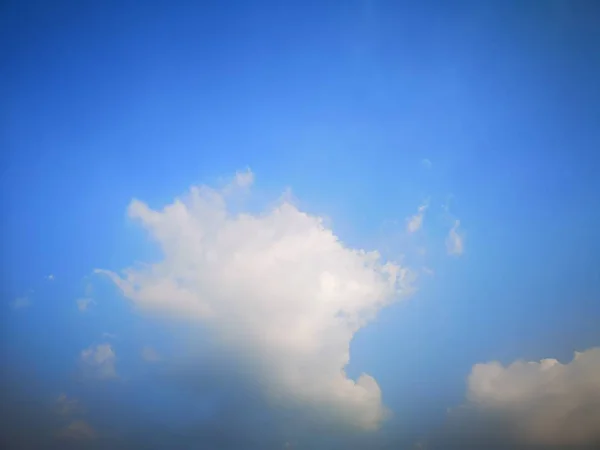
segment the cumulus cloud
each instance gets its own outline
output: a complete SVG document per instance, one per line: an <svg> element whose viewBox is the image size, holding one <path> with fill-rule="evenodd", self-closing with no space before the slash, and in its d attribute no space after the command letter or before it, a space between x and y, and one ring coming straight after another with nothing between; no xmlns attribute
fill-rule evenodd
<svg viewBox="0 0 600 450"><path fill-rule="evenodd" d="M95 305L95 301L93 299L89 298L80 298L76 300L76 303L79 311L84 312L90 308L91 306Z"/></svg>
<svg viewBox="0 0 600 450"><path fill-rule="evenodd" d="M419 230L422 226L424 215L426 210L429 204L425 203L423 205L419 206L418 210L416 214L407 219L407 230L409 233L413 233Z"/></svg>
<svg viewBox="0 0 600 450"><path fill-rule="evenodd" d="M544 359L538 362L517 361L505 367L497 362L478 364L473 367L468 380L467 404L451 413L468 421L473 426L473 418L478 417L477 428L493 430L514 442L513 446L529 445L538 448L565 448L594 447L600 445L600 348L594 348L580 353L576 352L573 360L565 364L553 359Z"/></svg>
<svg viewBox="0 0 600 450"><path fill-rule="evenodd" d="M461 255L464 251L464 238L460 232L459 233L460 222L459 220L455 220L454 224L449 233L446 240L446 246L448 254L453 255Z"/></svg>
<svg viewBox="0 0 600 450"><path fill-rule="evenodd" d="M110 344L105 343L90 347L82 351L80 357L85 369L93 376L104 379L109 378L113 378L117 376L115 367L116 355Z"/></svg>
<svg viewBox="0 0 600 450"><path fill-rule="evenodd" d="M145 346L142 350L142 357L145 361L150 362L156 362L161 360L160 356L157 351L153 348L148 346Z"/></svg>
<svg viewBox="0 0 600 450"><path fill-rule="evenodd" d="M11 304L12 309L22 309L31 306L31 303L28 297L18 297L20 298L16 298Z"/></svg>
<svg viewBox="0 0 600 450"><path fill-rule="evenodd" d="M344 370L350 359L349 348L353 335L375 317L379 310L402 296L411 293L412 272L392 262L382 262L379 253L347 248L324 223L323 219L303 212L286 199L260 214L230 214L226 204L236 187L248 188L254 177L249 173L235 177L229 186L219 191L204 186L192 188L186 196L159 210L153 210L140 200L133 200L128 207L129 216L139 221L162 248L164 256L160 262L127 269L121 275L105 270L96 271L108 276L139 309L199 321L212 333L214 341L253 362L253 368L244 373L257 380L267 398L280 405L295 406L319 412L321 417L362 429L376 429L389 412L382 402L380 388L373 377L364 373L356 380L348 379Z"/></svg>

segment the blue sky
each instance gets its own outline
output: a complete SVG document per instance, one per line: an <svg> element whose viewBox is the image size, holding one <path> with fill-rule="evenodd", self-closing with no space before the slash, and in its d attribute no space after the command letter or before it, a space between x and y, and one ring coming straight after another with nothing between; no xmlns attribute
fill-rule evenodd
<svg viewBox="0 0 600 450"><path fill-rule="evenodd" d="M600 379L600 363L593 350L600 345L600 202L599 152L600 144L600 12L595 2L390 2L384 1L310 2L26 2L5 2L0 13L2 145L2 383L12 422L4 419L3 440L15 448L79 447L233 448L350 448L437 448L450 432L461 449L473 444L473 437L452 429L505 430L506 445L592 445L599 442L600 386L568 374L585 373L588 380ZM350 359L345 369L350 380L368 372L381 390L381 399L351 407L333 400L339 387L320 364L345 347L328 344L344 334L321 309L323 292L309 283L332 276L338 288L362 279L364 292L385 292L382 267L356 269L351 249L376 250L414 275L410 285L389 294L374 320L349 335ZM225 199L233 215L242 210L257 218L255 228L232 221L228 244L205 243L216 254L256 251L247 270L262 282L252 286L243 274L225 278L225 267L194 250L201 233L174 213L157 216L131 206L133 198L159 212L193 186L208 186ZM542 365L515 401L501 386L520 386L518 361L539 362L547 357L559 360L561 395L580 399L583 384L599 415L587 412L589 427L577 440L567 424L540 422L561 435L542 439L536 432L513 432L514 424L496 419L524 409L534 418L543 402L572 403L545 397ZM261 330L276 331L276 321L298 325L301 317L325 323L277 346L248 338ZM338 411L378 411L384 404L394 415L367 432L358 416L340 419ZM293 209L271 219L282 241L262 241L256 237L288 192ZM93 270L102 269L117 274L131 266L144 293L136 293ZM379 304L373 293L356 298L356 304L340 293L340 308L350 314ZM183 290L196 302L207 301L218 313L215 320L174 300ZM475 364L502 363L492 391L483 390L488 372L475 372ZM276 247L286 262L271 273L257 262ZM335 245L303 219L319 216L339 239ZM299 404L272 406L268 392L278 385ZM202 267L215 276L209 281L184 277L181 267ZM448 410L462 405L482 413L451 419ZM250 292L244 303L217 280ZM569 364L575 351L584 352L585 370ZM307 374L292 382L280 374L300 368ZM297 274L302 289L276 284ZM422 206L422 221L411 232L407 224ZM313 230L316 241L300 241L302 226ZM332 382L332 390L317 395L310 389ZM265 312L251 322L243 307ZM285 247L283 237L299 239L299 248ZM152 277L136 263L157 264ZM305 417L332 419L320 428ZM317 344L297 353L318 332ZM290 301L306 287L306 301ZM172 292L158 282L175 282Z"/></svg>

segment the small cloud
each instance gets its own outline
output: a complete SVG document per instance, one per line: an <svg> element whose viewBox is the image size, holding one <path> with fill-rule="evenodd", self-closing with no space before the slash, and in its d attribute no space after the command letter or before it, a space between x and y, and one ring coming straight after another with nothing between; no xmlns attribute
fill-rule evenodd
<svg viewBox="0 0 600 450"><path fill-rule="evenodd" d="M61 393L57 399L56 404L57 402L57 412L62 415L70 415L77 412L81 412L81 407L77 399L69 398L65 393Z"/></svg>
<svg viewBox="0 0 600 450"><path fill-rule="evenodd" d="M161 360L160 355L151 347L147 346L142 349L142 357L145 361L150 362L156 362Z"/></svg>
<svg viewBox="0 0 600 450"><path fill-rule="evenodd" d="M55 277L53 274L48 274L50 275L45 276L45 279L49 281L54 281Z"/></svg>
<svg viewBox="0 0 600 450"><path fill-rule="evenodd" d="M82 362L92 375L98 378L105 379L113 378L117 377L115 366L116 359L116 355L110 344L105 343L96 346L92 346L82 351L80 356Z"/></svg>
<svg viewBox="0 0 600 450"><path fill-rule="evenodd" d="M249 168L242 171L237 171L234 177L229 179L228 184L224 187L223 192L225 195L234 193L240 190L247 190L253 185L254 181L254 174Z"/></svg>
<svg viewBox="0 0 600 450"><path fill-rule="evenodd" d="M65 439L74 440L84 440L93 439L97 437L97 432L86 422L82 420L74 420L67 426L61 430L57 433L57 437Z"/></svg>
<svg viewBox="0 0 600 450"><path fill-rule="evenodd" d="M442 209L447 213L449 213L450 209L451 203L454 199L455 198L453 194L451 193L448 193L444 202L441 206Z"/></svg>
<svg viewBox="0 0 600 450"><path fill-rule="evenodd" d="M11 304L12 309L22 309L31 306L31 303L28 297L18 297L20 298L16 298Z"/></svg>
<svg viewBox="0 0 600 450"><path fill-rule="evenodd" d="M79 311L84 312L88 309L93 305L97 304L96 303L93 299L89 298L81 298L76 300L77 306Z"/></svg>
<svg viewBox="0 0 600 450"><path fill-rule="evenodd" d="M234 179L234 183L238 186L242 188L248 187L252 185L254 181L254 174L249 168L244 171L237 171Z"/></svg>
<svg viewBox="0 0 600 450"><path fill-rule="evenodd" d="M426 169L430 169L432 167L432 163L429 159L425 158L421 160L421 166Z"/></svg>
<svg viewBox="0 0 600 450"><path fill-rule="evenodd" d="M419 206L417 214L414 215L407 219L407 230L409 233L413 233L419 230L422 226L424 215L428 207L428 203L427 202L420 206Z"/></svg>
<svg viewBox="0 0 600 450"><path fill-rule="evenodd" d="M457 256L463 254L464 250L464 238L459 232L460 221L456 220L447 237L446 242L447 251L449 255L455 255Z"/></svg>

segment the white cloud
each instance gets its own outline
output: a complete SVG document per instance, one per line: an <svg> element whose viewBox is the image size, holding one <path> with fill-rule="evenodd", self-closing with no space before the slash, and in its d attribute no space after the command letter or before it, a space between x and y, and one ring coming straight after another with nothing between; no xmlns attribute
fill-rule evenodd
<svg viewBox="0 0 600 450"><path fill-rule="evenodd" d="M285 199L264 213L231 215L226 208L231 189L217 191L204 187L193 187L188 195L157 212L136 199L129 206L129 216L138 219L162 248L165 258L158 263L125 270L122 277L110 271L96 271L108 275L124 294L142 309L203 322L212 331L215 341L258 363L260 368L246 376L258 378L268 398L280 403L308 408L341 423L365 429L376 429L389 412L382 403L380 387L371 376L364 374L355 381L348 378L343 370L350 359L349 348L353 335L385 306L411 291L412 272L391 262L382 262L378 253L347 248L324 224L322 219L303 212ZM241 183L238 174L233 183L247 186L253 178L248 174Z"/></svg>
<svg viewBox="0 0 600 450"><path fill-rule="evenodd" d="M417 214L414 215L407 219L407 230L409 233L413 233L419 230L422 226L424 215L428 207L427 203L422 204L424 205L419 206Z"/></svg>
<svg viewBox="0 0 600 450"><path fill-rule="evenodd" d="M82 420L74 420L66 427L59 431L58 437L66 439L81 440L93 439L97 437L97 432L86 422Z"/></svg>
<svg viewBox="0 0 600 450"><path fill-rule="evenodd" d="M83 312L90 308L91 306L96 304L96 303L93 299L89 298L81 298L76 300L77 306L79 311Z"/></svg>
<svg viewBox="0 0 600 450"><path fill-rule="evenodd" d="M142 357L145 361L150 362L156 362L161 360L160 356L154 348L147 346L145 346L142 350Z"/></svg>
<svg viewBox="0 0 600 450"><path fill-rule="evenodd" d="M44 277L44 278L49 281L54 281L55 277L53 274L50 274Z"/></svg>
<svg viewBox="0 0 600 450"><path fill-rule="evenodd" d="M253 184L254 180L254 173L248 169L244 171L238 171L235 176L234 180L234 184L240 187L244 188L248 188Z"/></svg>
<svg viewBox="0 0 600 450"><path fill-rule="evenodd" d="M554 359L545 359L538 362L517 361L506 367L497 362L478 364L473 367L468 380L468 406L474 409L478 415L488 415L494 418L501 418L515 438L529 444L538 445L561 445L569 447L594 443L600 443L600 347L575 354L574 359L565 365Z"/></svg>
<svg viewBox="0 0 600 450"><path fill-rule="evenodd" d="M14 309L20 309L25 308L31 306L31 303L28 297L20 297L16 299L11 303L11 307Z"/></svg>
<svg viewBox="0 0 600 450"><path fill-rule="evenodd" d="M460 222L459 220L455 220L454 224L449 233L446 240L446 246L448 254L453 255L459 255L463 254L464 250L464 238L459 231Z"/></svg>
<svg viewBox="0 0 600 450"><path fill-rule="evenodd" d="M81 352L81 360L85 367L93 375L99 378L113 378L117 376L115 368L116 355L110 344L101 344L96 346L92 346L86 349Z"/></svg>

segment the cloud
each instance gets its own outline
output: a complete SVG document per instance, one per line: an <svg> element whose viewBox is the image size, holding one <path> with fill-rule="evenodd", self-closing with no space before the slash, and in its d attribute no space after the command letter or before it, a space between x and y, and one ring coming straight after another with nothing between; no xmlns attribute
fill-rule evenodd
<svg viewBox="0 0 600 450"><path fill-rule="evenodd" d="M116 355L110 344L105 343L96 346L92 346L82 351L80 356L83 364L90 374L101 379L113 378L117 376L115 367Z"/></svg>
<svg viewBox="0 0 600 450"><path fill-rule="evenodd" d="M427 203L422 204L424 205L419 206L417 214L414 215L407 219L407 230L409 233L413 233L419 230L422 226L424 215L428 207Z"/></svg>
<svg viewBox="0 0 600 450"><path fill-rule="evenodd" d="M233 178L229 180L229 181L222 190L223 195L231 195L241 191L246 191L253 185L254 181L254 173L249 169L242 171L237 171Z"/></svg>
<svg viewBox="0 0 600 450"><path fill-rule="evenodd" d="M77 399L69 398L65 393L61 393L57 399L56 403L57 407L57 412L61 415L69 415L83 411Z"/></svg>
<svg viewBox="0 0 600 450"><path fill-rule="evenodd" d="M113 333L105 332L103 332L102 335L103 338L114 339L118 338L117 337L117 335Z"/></svg>
<svg viewBox="0 0 600 450"><path fill-rule="evenodd" d="M44 278L49 281L54 281L55 277L53 274L50 274L44 277Z"/></svg>
<svg viewBox="0 0 600 450"><path fill-rule="evenodd" d="M423 273L429 276L433 276L435 275L435 271L432 269L426 266L425 266L421 269Z"/></svg>
<svg viewBox="0 0 600 450"><path fill-rule="evenodd" d="M74 420L68 425L57 433L57 437L65 439L82 440L86 440L93 439L97 437L97 432L86 421L82 420Z"/></svg>
<svg viewBox="0 0 600 450"><path fill-rule="evenodd" d="M81 298L76 300L77 306L79 311L83 312L90 308L91 306L96 304L96 303L93 299L89 298Z"/></svg>
<svg viewBox="0 0 600 450"><path fill-rule="evenodd" d="M31 303L28 297L18 297L20 298L16 298L11 304L12 309L22 309L31 306Z"/></svg>
<svg viewBox="0 0 600 450"><path fill-rule="evenodd" d="M460 224L460 220L455 220L454 224L449 233L446 240L446 245L447 251L449 255L459 255L463 254L464 250L464 238L458 231Z"/></svg>
<svg viewBox="0 0 600 450"><path fill-rule="evenodd" d="M573 360L565 364L553 359L544 359L538 362L516 361L506 367L497 362L474 365L468 379L467 403L450 413L452 426L465 436L464 432L468 427L471 438L475 434L489 442L497 441L500 448L599 448L600 440L600 348L593 348L580 353L576 352ZM505 446L500 445L501 440Z"/></svg>
<svg viewBox="0 0 600 450"><path fill-rule="evenodd" d="M130 217L139 220L163 250L164 258L158 263L126 269L121 276L106 270L96 271L108 276L135 305L144 310L204 324L216 343L237 356L240 364L246 364L244 374L262 388L262 393L273 403L307 410L324 419L362 429L377 429L389 412L382 402L380 389L374 378L364 373L356 380L348 379L344 370L350 359L349 348L353 335L375 317L379 310L411 291L412 271L391 262L382 262L378 253L348 248L325 225L321 218L303 212L286 199L261 214L229 214L227 204L231 191L229 186L220 191L202 186L191 188L189 194L158 211L137 200L131 201L128 211ZM240 179L238 174L232 184L247 187L254 177L248 175Z"/></svg>
<svg viewBox="0 0 600 450"><path fill-rule="evenodd" d="M235 176L234 180L234 184L240 187L245 188L249 187L253 184L254 180L254 173L248 169L244 171L238 171Z"/></svg>
<svg viewBox="0 0 600 450"><path fill-rule="evenodd" d="M91 283L86 283L84 290L84 296L86 297L90 297L92 296L94 291L93 286Z"/></svg>
<svg viewBox="0 0 600 450"><path fill-rule="evenodd" d="M160 355L158 354L156 350L151 347L145 346L142 350L142 357L145 361L150 362L156 362L161 360Z"/></svg>

